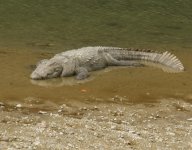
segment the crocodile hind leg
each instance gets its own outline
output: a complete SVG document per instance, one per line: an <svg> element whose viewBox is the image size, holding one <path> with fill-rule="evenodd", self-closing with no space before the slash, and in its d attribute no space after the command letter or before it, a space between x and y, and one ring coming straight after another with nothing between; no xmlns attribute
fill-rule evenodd
<svg viewBox="0 0 192 150"><path fill-rule="evenodd" d="M114 58L109 54L106 53L104 56L106 59L109 66L128 66L139 67L144 66L144 65L136 61L132 60L118 60Z"/></svg>
<svg viewBox="0 0 192 150"><path fill-rule="evenodd" d="M75 70L77 71L75 73L77 74L76 79L78 80L82 80L88 77L89 77L90 74L89 73L87 69L83 67L81 67Z"/></svg>
<svg viewBox="0 0 192 150"><path fill-rule="evenodd" d="M110 65L115 66L129 66L132 67L130 66L137 67L143 67L144 65L136 61L126 60L128 61L121 60L117 60L111 63L113 64Z"/></svg>

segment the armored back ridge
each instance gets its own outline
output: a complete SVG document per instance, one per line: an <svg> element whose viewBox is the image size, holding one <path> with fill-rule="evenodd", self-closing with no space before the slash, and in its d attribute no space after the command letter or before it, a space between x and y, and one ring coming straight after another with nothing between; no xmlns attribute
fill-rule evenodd
<svg viewBox="0 0 192 150"><path fill-rule="evenodd" d="M36 68L31 75L31 79L45 79L59 77L63 77L75 75L77 79L84 79L89 76L89 72L100 69L105 68L109 66L133 66L137 67L145 65L151 65L157 67L161 67L164 71L171 72L183 72L184 68L181 62L177 58L177 57L172 54L168 52L161 53L149 50L133 49L113 47L84 47L82 48L68 51L57 54L52 58L48 60L44 60L39 63Z"/></svg>
<svg viewBox="0 0 192 150"><path fill-rule="evenodd" d="M113 49L112 51L108 49L103 50L105 51L111 55L113 57L118 60L135 60L143 64L158 67L158 66L162 68L164 71L173 73L180 72L184 71L184 67L183 65L177 57L169 52L163 52L163 53L152 50L141 49L137 49L129 48L130 49L122 48L116 48L118 49Z"/></svg>

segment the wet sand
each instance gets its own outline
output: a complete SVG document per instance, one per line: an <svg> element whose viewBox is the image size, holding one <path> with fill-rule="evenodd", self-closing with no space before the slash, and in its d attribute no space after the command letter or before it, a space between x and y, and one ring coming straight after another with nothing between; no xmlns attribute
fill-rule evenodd
<svg viewBox="0 0 192 150"><path fill-rule="evenodd" d="M109 68L99 71L91 73L91 77L84 81L80 81L74 80L74 77L40 81L30 81L29 76L35 63L39 60L53 56L56 52L41 51L8 49L2 48L0 52L1 59L0 65L1 69L0 94L0 148L5 149L123 149L188 149L192 148L192 129L191 122L192 118L191 105L192 96L191 89L192 89L191 76L192 69L190 65L191 53L187 52L183 53L176 52L186 68L185 72L177 74L169 74L155 68L150 67L134 68Z"/></svg>
<svg viewBox="0 0 192 150"><path fill-rule="evenodd" d="M192 86L192 72L191 61L192 53L188 51L179 52L175 51L173 52L183 63L186 69L183 73L173 74L166 73L159 69L151 67L132 68L126 67L109 68L95 72L91 72L91 76L88 80L81 82L74 80L74 77L41 81L31 81L29 77L32 71L32 66L42 59L51 57L58 52L46 50L22 49L12 49L0 48L0 66L1 70L0 79L0 100L4 102L15 103L22 103L29 97L57 103L67 102L69 100L74 102L79 101L83 101L95 97L103 99L108 100L116 95L120 95L122 97L126 97L128 101L133 103L153 102L160 98L181 98L190 102L190 98Z"/></svg>

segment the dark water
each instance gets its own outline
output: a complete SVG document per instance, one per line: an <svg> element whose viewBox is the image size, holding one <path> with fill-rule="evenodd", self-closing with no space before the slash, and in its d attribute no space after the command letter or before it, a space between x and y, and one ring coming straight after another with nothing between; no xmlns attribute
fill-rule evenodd
<svg viewBox="0 0 192 150"><path fill-rule="evenodd" d="M159 98L176 97L192 100L192 66L191 68L192 48L192 1L188 0L162 0L164 1L150 0L141 1L139 0L78 0L35 0L31 1L21 0L0 0L0 64L1 70L0 79L0 100L5 101L15 101L22 102L29 98L35 98L60 103L71 100L98 100L102 99L107 100L117 95L121 97L126 97L127 101L136 102L154 101ZM168 74L154 68L140 68L118 69L105 73L93 73L94 79L86 83L73 85L67 85L65 80L58 79L57 81L45 83L39 83L41 86L31 83L29 76L32 70L29 66L34 64L39 60L53 56L56 53L69 49L79 48L85 46L111 46L126 47L149 48L159 50L169 50L178 56L184 64L186 71L180 74Z"/></svg>
<svg viewBox="0 0 192 150"><path fill-rule="evenodd" d="M0 37L1 45L22 46L27 46L36 43L44 44L49 43L55 44L55 48L65 48L70 49L90 45L105 45L125 47L135 46L140 47L157 47L161 44L161 47L173 46L184 47L191 47L192 34L192 9L191 11L192 1L188 0L165 0L161 1L153 0L147 0L143 1L137 0L87 0L64 0L35 0L31 1L21 0L0 0Z"/></svg>

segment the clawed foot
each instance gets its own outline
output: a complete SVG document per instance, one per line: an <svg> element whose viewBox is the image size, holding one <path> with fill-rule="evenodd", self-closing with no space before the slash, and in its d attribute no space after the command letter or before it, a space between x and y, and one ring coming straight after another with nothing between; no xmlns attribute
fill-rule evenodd
<svg viewBox="0 0 192 150"><path fill-rule="evenodd" d="M79 73L76 77L77 80L82 80L88 78L90 76L89 73Z"/></svg>
<svg viewBox="0 0 192 150"><path fill-rule="evenodd" d="M82 67L81 67L77 69L76 72L77 76L76 77L77 80L82 80L88 77L89 77L90 74L89 73L87 69Z"/></svg>

